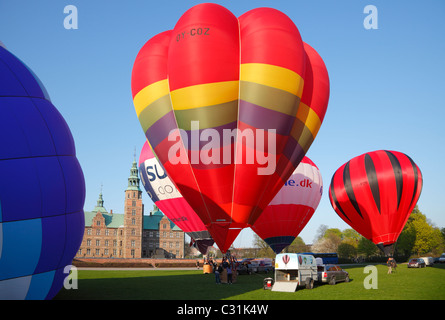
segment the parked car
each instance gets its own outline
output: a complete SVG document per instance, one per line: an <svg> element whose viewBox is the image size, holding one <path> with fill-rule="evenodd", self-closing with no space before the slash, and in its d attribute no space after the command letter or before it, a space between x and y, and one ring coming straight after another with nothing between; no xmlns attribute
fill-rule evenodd
<svg viewBox="0 0 445 320"><path fill-rule="evenodd" d="M407 266L409 267L407 268L422 268L427 266L422 258L414 258L410 260Z"/></svg>
<svg viewBox="0 0 445 320"><path fill-rule="evenodd" d="M349 282L349 273L337 265L318 265L318 281L324 283L328 283L332 285L334 285L338 282L342 281Z"/></svg>
<svg viewBox="0 0 445 320"><path fill-rule="evenodd" d="M443 254L439 257L438 262L441 263L445 263L445 253L441 253Z"/></svg>
<svg viewBox="0 0 445 320"><path fill-rule="evenodd" d="M431 257L421 257L421 259L423 259L427 267L428 266L433 266L435 262L433 258Z"/></svg>
<svg viewBox="0 0 445 320"><path fill-rule="evenodd" d="M252 258L246 258L239 262L239 264L237 268L239 274L251 274L255 271L251 263L252 260L255 260Z"/></svg>

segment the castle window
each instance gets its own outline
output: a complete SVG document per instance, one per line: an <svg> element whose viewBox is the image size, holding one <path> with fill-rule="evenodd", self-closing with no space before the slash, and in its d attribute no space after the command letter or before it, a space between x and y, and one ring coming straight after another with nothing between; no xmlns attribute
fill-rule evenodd
<svg viewBox="0 0 445 320"><path fill-rule="evenodd" d="M91 254L91 251L88 247L86 254L88 256L92 255Z"/></svg>
<svg viewBox="0 0 445 320"><path fill-rule="evenodd" d="M91 235L91 228L88 228L87 231L87 235Z"/></svg>
<svg viewBox="0 0 445 320"><path fill-rule="evenodd" d="M131 247L135 247L135 240L131 240Z"/></svg>
<svg viewBox="0 0 445 320"><path fill-rule="evenodd" d="M134 209L133 208L132 212L133 217L136 213Z"/></svg>
<svg viewBox="0 0 445 320"><path fill-rule="evenodd" d="M107 240L105 240L105 246L108 246L109 245L109 241Z"/></svg>
<svg viewBox="0 0 445 320"><path fill-rule="evenodd" d="M132 201L132 206L136 206L136 201Z"/></svg>
<svg viewBox="0 0 445 320"><path fill-rule="evenodd" d="M100 229L96 229L96 235L100 235Z"/></svg>
<svg viewBox="0 0 445 320"><path fill-rule="evenodd" d="M100 254L100 249L96 249L95 253L96 251L96 256L99 256Z"/></svg>
<svg viewBox="0 0 445 320"><path fill-rule="evenodd" d="M87 239L87 246L91 246L91 240L89 239Z"/></svg>
<svg viewBox="0 0 445 320"><path fill-rule="evenodd" d="M132 236L136 235L135 229L132 229L131 231L131 235L134 235Z"/></svg>
<svg viewBox="0 0 445 320"><path fill-rule="evenodd" d="M135 225L136 223L135 219L132 219L131 222L132 225Z"/></svg>
<svg viewBox="0 0 445 320"><path fill-rule="evenodd" d="M108 254L108 249L104 249L104 255L108 255L109 253Z"/></svg>
<svg viewBox="0 0 445 320"><path fill-rule="evenodd" d="M101 222L100 224L100 221L96 221L96 225L99 226L100 226Z"/></svg>
<svg viewBox="0 0 445 320"><path fill-rule="evenodd" d="M105 231L105 235L109 236L107 235L109 235L109 230L107 228Z"/></svg>
<svg viewBox="0 0 445 320"><path fill-rule="evenodd" d="M100 246L100 240L96 240L96 246Z"/></svg>

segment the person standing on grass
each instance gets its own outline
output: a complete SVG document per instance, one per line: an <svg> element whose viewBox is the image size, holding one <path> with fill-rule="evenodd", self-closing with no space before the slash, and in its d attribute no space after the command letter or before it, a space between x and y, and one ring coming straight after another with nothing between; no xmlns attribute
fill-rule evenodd
<svg viewBox="0 0 445 320"><path fill-rule="evenodd" d="M391 257L390 257L387 262L388 270L388 274L394 273L392 272L395 271L396 265L396 264L395 260Z"/></svg>
<svg viewBox="0 0 445 320"><path fill-rule="evenodd" d="M232 270L230 264L227 268L227 274L228 284L232 284Z"/></svg>
<svg viewBox="0 0 445 320"><path fill-rule="evenodd" d="M222 273L222 268L220 264L217 269L216 267L214 272L215 274L215 278L216 284L221 284L220 275L221 271Z"/></svg>

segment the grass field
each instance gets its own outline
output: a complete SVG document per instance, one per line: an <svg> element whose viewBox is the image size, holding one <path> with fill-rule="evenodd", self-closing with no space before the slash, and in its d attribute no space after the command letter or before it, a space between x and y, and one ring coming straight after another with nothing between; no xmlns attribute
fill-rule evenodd
<svg viewBox="0 0 445 320"><path fill-rule="evenodd" d="M379 300L445 300L445 264L421 269L408 269L406 265L399 265L396 272L392 274L387 274L387 267L383 265L378 265L377 289L365 289L364 284L365 278L370 275L364 272L364 266L356 266L344 267L350 274L351 281L347 283L339 283L333 286L328 284L318 285L311 290L300 288L294 293L274 292L263 289L263 279L267 277L273 277L273 273L265 274L239 275L236 283L232 285L225 284L215 285L214 274L203 274L201 270L98 270L78 270L78 289L62 289L54 299L59 300L137 300L141 299L150 300L220 300L224 299L235 300Z"/></svg>

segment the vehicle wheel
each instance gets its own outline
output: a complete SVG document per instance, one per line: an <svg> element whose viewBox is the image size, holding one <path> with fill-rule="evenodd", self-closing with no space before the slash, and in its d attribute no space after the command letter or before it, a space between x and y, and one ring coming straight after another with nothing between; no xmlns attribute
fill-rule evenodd
<svg viewBox="0 0 445 320"><path fill-rule="evenodd" d="M350 281L349 276L346 276L345 281L345 282L349 282Z"/></svg>
<svg viewBox="0 0 445 320"><path fill-rule="evenodd" d="M306 281L306 288L309 289L313 289L314 285L314 283L313 279L307 278Z"/></svg>
<svg viewBox="0 0 445 320"><path fill-rule="evenodd" d="M336 284L336 280L334 276L330 279L329 284L331 285L335 285Z"/></svg>

